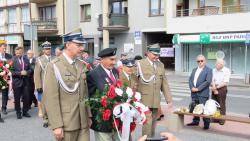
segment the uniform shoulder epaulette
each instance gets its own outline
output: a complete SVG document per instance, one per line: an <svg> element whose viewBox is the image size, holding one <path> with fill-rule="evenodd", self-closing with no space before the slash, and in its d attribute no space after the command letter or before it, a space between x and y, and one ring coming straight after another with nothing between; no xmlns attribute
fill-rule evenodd
<svg viewBox="0 0 250 141"><path fill-rule="evenodd" d="M51 63L55 63L61 60L57 57L55 57L52 61L51 59Z"/></svg>

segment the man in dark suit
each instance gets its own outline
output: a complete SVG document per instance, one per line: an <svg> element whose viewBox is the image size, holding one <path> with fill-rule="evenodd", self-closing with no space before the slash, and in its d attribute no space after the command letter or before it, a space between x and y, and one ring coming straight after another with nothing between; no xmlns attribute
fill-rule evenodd
<svg viewBox="0 0 250 141"><path fill-rule="evenodd" d="M32 71L29 61L27 57L23 56L23 49L22 47L19 47L15 48L15 55L17 55L13 57L13 73L12 71L13 79L13 83L12 81L13 86L15 103L15 108L17 116L17 119L21 119L23 117L21 116L27 117L31 117L28 112L29 108L29 99L30 99L28 87L29 82L29 76L31 75ZM21 113L20 98L23 97L23 106L22 111ZM22 113L23 111L23 115Z"/></svg>
<svg viewBox="0 0 250 141"><path fill-rule="evenodd" d="M189 87L191 91L191 95L192 101L196 103L197 104L204 104L204 106L206 102L209 98L209 87L212 80L212 69L206 66L206 60L204 56L202 55L198 55L196 59L198 66L198 67L193 69L192 73L189 79ZM187 124L187 126L198 126L199 124L200 118L198 117L194 117L192 123ZM204 128L202 129L206 130L209 129L210 121L211 120L207 118L203 118L204 124Z"/></svg>
<svg viewBox="0 0 250 141"><path fill-rule="evenodd" d="M113 67L116 63L116 48L108 48L103 50L97 55L101 58L100 66L99 64L94 70L90 71L87 77L87 81L88 87L89 97L93 97L96 93L96 90L99 90L101 94L106 84L115 84L119 76L117 70ZM91 128L94 130L95 138L96 141L117 141L118 139L116 134L112 132L112 127L106 127L104 124L96 122L95 117L96 113L92 110L92 124ZM100 125L100 129L95 125Z"/></svg>
<svg viewBox="0 0 250 141"><path fill-rule="evenodd" d="M30 100L30 108L33 102L35 107L39 106L38 105L38 102L34 93L35 87L33 76L34 76L34 71L36 60L36 58L34 58L34 54L32 50L28 50L27 52L27 56L29 60L30 66L32 70L32 72L29 78L29 91L31 99Z"/></svg>
<svg viewBox="0 0 250 141"><path fill-rule="evenodd" d="M7 53L6 52L7 45L5 40L2 40L0 44L0 61L7 61L12 59L12 55L11 55ZM2 89L2 113L6 115L7 113L7 109L8 95L9 89L8 87L4 89Z"/></svg>

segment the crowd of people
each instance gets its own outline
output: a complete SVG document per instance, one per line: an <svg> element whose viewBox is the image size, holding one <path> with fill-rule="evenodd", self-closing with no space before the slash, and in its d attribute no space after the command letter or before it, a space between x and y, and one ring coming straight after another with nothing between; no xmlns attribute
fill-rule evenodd
<svg viewBox="0 0 250 141"><path fill-rule="evenodd" d="M15 47L15 56L6 53L6 42L0 42L0 60L13 60L12 80L9 83L9 88L2 89L2 114L8 114L7 109L8 93L13 88L15 108L17 119L22 119L22 117L31 117L29 111L33 102L38 109L38 116L43 118L43 126L51 129L57 140L70 141L90 141L90 129L94 130L94 134L96 141L119 141L118 135L107 128L104 124L97 128L97 124L96 113L87 105L83 102L88 99L97 95L96 91L103 91L105 86L109 84L114 84L119 80L126 84L134 90L142 93L142 103L149 107L151 112L147 116L147 121L142 130L142 135L146 135L138 140L143 141L147 138L155 136L156 121L161 119L164 116L160 108L160 94L164 96L170 108L172 105L172 98L163 63L159 60L160 48L159 44L154 44L147 47L147 52L145 57L139 56L132 58L126 54L122 54L120 59L117 64L116 48L109 48L101 50L98 54L98 58L92 59L84 49L84 45L85 41L80 30L76 30L64 35L63 38L64 44L60 47L56 49L56 56L51 56L51 43L47 41L41 44L42 49L42 53L39 57L35 58L32 50L28 50L25 56L23 47ZM230 72L228 68L224 67L225 62L221 59L218 59L214 70L206 66L206 58L201 54L197 58L198 67L193 70L189 80L189 85L191 93L192 101L197 104L204 104L209 98L210 87L212 91L212 98L221 104L221 112L224 116L226 112L225 99L226 101L227 86L229 82ZM169 140L177 140L172 134L164 133L161 135ZM195 126L199 125L199 117L194 117L193 122L188 124L188 126ZM204 118L204 129L209 129L210 119ZM226 122L224 121L217 121L222 125Z"/></svg>

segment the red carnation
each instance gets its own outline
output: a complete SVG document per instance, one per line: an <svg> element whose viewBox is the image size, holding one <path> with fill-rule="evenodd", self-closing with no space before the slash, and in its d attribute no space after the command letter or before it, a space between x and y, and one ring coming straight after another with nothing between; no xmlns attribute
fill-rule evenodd
<svg viewBox="0 0 250 141"><path fill-rule="evenodd" d="M4 67L3 66L3 63L1 61L0 63L0 68Z"/></svg>
<svg viewBox="0 0 250 141"><path fill-rule="evenodd" d="M123 84L123 83L121 80L117 80L117 84L116 82L117 87L122 88Z"/></svg>
<svg viewBox="0 0 250 141"><path fill-rule="evenodd" d="M112 99L116 97L115 88L112 84L109 89L109 91L107 95L108 95L108 97Z"/></svg>
<svg viewBox="0 0 250 141"><path fill-rule="evenodd" d="M134 131L136 127L136 123L134 122L133 121L130 125L130 132L133 132Z"/></svg>
<svg viewBox="0 0 250 141"><path fill-rule="evenodd" d="M103 113L102 117L104 121L108 121L110 118L111 114L111 110L109 109L105 110L103 110L102 115Z"/></svg>
<svg viewBox="0 0 250 141"><path fill-rule="evenodd" d="M119 129L120 121L119 119L115 119L112 124L113 128L117 128L116 127ZM115 125L116 123L116 126Z"/></svg>
<svg viewBox="0 0 250 141"><path fill-rule="evenodd" d="M8 60L7 63L11 66L13 66L13 60Z"/></svg>
<svg viewBox="0 0 250 141"><path fill-rule="evenodd" d="M108 107L107 106L107 96L103 96L105 97L102 97L101 103L104 108Z"/></svg>
<svg viewBox="0 0 250 141"><path fill-rule="evenodd" d="M92 69L91 64L87 64L86 66L89 71Z"/></svg>

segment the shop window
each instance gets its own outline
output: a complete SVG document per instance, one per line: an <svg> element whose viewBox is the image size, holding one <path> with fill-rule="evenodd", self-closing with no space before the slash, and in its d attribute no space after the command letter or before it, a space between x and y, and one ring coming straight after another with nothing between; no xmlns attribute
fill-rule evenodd
<svg viewBox="0 0 250 141"><path fill-rule="evenodd" d="M160 16L164 15L164 0L149 0L149 16Z"/></svg>
<svg viewBox="0 0 250 141"><path fill-rule="evenodd" d="M81 21L85 21L83 22L89 21L87 22L91 21L91 5L89 4L85 4L87 5L81 5Z"/></svg>

